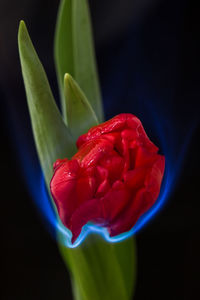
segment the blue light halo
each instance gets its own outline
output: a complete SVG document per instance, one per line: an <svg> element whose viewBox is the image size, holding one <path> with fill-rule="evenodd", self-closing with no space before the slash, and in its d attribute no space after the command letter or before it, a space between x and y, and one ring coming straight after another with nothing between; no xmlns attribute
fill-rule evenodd
<svg viewBox="0 0 200 300"><path fill-rule="evenodd" d="M45 215L48 225L53 226L56 231L58 231L61 236L61 240L65 246L71 248L75 248L81 244L90 233L95 233L100 235L108 242L113 243L120 242L130 237L138 232L141 228L145 226L150 219L158 213L163 206L170 193L173 180L173 175L169 168L166 167L164 177L161 188L160 194L157 200L153 206L145 213L140 217L132 229L119 235L110 238L108 231L105 227L98 226L90 223L83 226L81 233L73 244L71 242L72 234L70 230L65 227L62 223L60 219L58 221L56 214L52 205L50 197L46 189L45 182L42 175L41 182L41 196L40 201L37 201L37 203L40 207L39 208L43 207L42 211Z"/></svg>

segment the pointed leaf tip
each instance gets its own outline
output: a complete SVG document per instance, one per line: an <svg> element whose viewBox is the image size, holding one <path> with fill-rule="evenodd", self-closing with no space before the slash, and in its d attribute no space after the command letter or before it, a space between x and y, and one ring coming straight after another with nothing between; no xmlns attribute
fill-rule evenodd
<svg viewBox="0 0 200 300"><path fill-rule="evenodd" d="M21 42L25 39L29 38L30 40L30 36L29 36L27 28L25 23L22 19L19 23L18 36L18 44L20 40Z"/></svg>
<svg viewBox="0 0 200 300"><path fill-rule="evenodd" d="M19 25L19 29L23 27L26 28L26 26L24 20L20 20Z"/></svg>
<svg viewBox="0 0 200 300"><path fill-rule="evenodd" d="M20 24L18 37L20 60L27 98L28 106L36 145L38 154L47 184L49 184L53 170L53 163L58 158L70 157L75 153L76 149L68 129L64 123L56 104L44 69L35 50L27 30L25 23L21 20Z"/></svg>
<svg viewBox="0 0 200 300"><path fill-rule="evenodd" d="M96 125L98 124L98 120L96 115L85 95L77 83L70 74L66 73L64 76L64 87L65 105L65 109L66 113L65 114L67 117L67 122L70 130L75 141L76 141L79 136L84 133L88 131L91 127Z"/></svg>
<svg viewBox="0 0 200 300"><path fill-rule="evenodd" d="M64 76L64 81L68 81L72 80L72 76L68 73L65 73Z"/></svg>
<svg viewBox="0 0 200 300"><path fill-rule="evenodd" d="M23 31L26 30L26 26L24 21L22 19L19 23L18 34L18 43L19 45L19 41L22 39Z"/></svg>
<svg viewBox="0 0 200 300"><path fill-rule="evenodd" d="M20 20L19 24L19 28L23 26L25 26L25 24L24 20Z"/></svg>
<svg viewBox="0 0 200 300"><path fill-rule="evenodd" d="M87 0L61 0L60 3L56 26L54 48L54 54L61 99L62 108L64 117L66 119L65 112L65 100L63 86L63 79L65 72L70 73L76 80L87 97L99 120L103 122L103 110L101 100L101 96L98 78L97 68L96 64L92 33L89 9Z"/></svg>

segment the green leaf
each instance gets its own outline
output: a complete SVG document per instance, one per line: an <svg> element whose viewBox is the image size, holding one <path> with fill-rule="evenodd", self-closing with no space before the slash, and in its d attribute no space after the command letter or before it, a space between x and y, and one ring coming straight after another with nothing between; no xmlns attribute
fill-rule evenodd
<svg viewBox="0 0 200 300"><path fill-rule="evenodd" d="M65 109L67 113L67 123L74 141L76 141L78 137L82 134L87 132L91 127L97 125L98 121L96 115L88 101L86 97L78 85L75 81L69 74L65 74L64 81L64 87L65 103L66 107Z"/></svg>
<svg viewBox="0 0 200 300"><path fill-rule="evenodd" d="M73 50L72 31L72 0L67 0L63 1L61 0L60 3L57 18L56 28L55 32L54 49L54 56L56 68L58 82L61 100L63 115L66 120L65 104L64 95L63 82L64 74L68 72L74 76Z"/></svg>
<svg viewBox="0 0 200 300"><path fill-rule="evenodd" d="M98 117L99 121L102 122L103 118L101 99L96 63L93 42L91 24L88 6L87 0L72 0L72 29L73 35L74 63L74 67L75 79L85 93Z"/></svg>
<svg viewBox="0 0 200 300"><path fill-rule="evenodd" d="M135 282L136 258L135 244L133 238L117 244L112 244L108 243L98 236L93 234L88 237L87 238L82 245L77 248L71 249L65 247L62 240L63 236L59 236L60 241L59 245L61 253L67 266L71 272L72 276L72 281L73 291L77 298L74 299L87 300L121 300L121 299L125 300L132 299L133 291L133 283Z"/></svg>
<svg viewBox="0 0 200 300"><path fill-rule="evenodd" d="M131 299L133 282L135 281L135 248L132 239L118 244L111 244L106 242L96 235L89 235L82 245L74 249L66 248L64 244L65 235L60 231L58 231L58 244L64 260L71 272L74 295L77 300L98 300L102 299L107 300L127 300ZM64 123L56 105L45 73L33 46L24 23L20 22L19 35L18 34L20 58L33 130L35 142L43 171L48 185L52 175L52 164L58 158L71 157L75 151L75 147L70 134L69 130ZM81 38L77 36L88 23L87 6L86 1L74 0L71 6L72 21L70 29L73 34L73 66L75 79L77 77L82 89L86 94L90 101L91 106L97 112L101 122L101 108L98 108L98 97L90 98L92 93L97 95L97 90L85 74L92 74L92 69L88 62L84 62L86 53L92 54L87 44L88 51L78 50L74 45L82 47L85 49L85 45L81 46ZM74 108L71 114L76 115L83 119L87 115L91 123L96 123L95 115L82 92L70 77L68 77L69 85L65 87L65 94L71 97L75 90L75 97L65 103ZM90 32L89 36L91 37L90 26L89 24L89 31L84 31L82 43L88 43L87 35L86 33ZM75 125L75 120L70 120L70 116L68 116L68 122L72 132ZM64 97L63 76L66 71L60 75L62 79L63 107L65 101ZM61 60L60 69L64 70L64 64ZM81 21L86 15L86 22ZM93 74L96 79L98 87L97 75ZM83 61L83 66L78 65ZM89 46L92 45L89 38ZM69 63L71 56L69 56L68 64ZM68 107L65 111L66 114Z"/></svg>
<svg viewBox="0 0 200 300"><path fill-rule="evenodd" d="M54 49L55 57L55 61L58 77L59 84L62 103L63 113L66 120L66 111L64 110L63 83L63 77L65 73L70 73L75 79L87 97L99 120L101 123L103 120L103 115L100 91L93 43L92 35L91 24L87 0L62 0L60 6L57 21L55 36L55 45Z"/></svg>
<svg viewBox="0 0 200 300"><path fill-rule="evenodd" d="M37 55L30 38L24 22L22 20L19 27L18 40L19 50L21 65L29 109L34 137L38 154L47 184L48 186L52 176L53 168L53 163L56 159L65 157L70 158L75 153L76 149L68 129L64 123L57 107L49 85L48 80L42 65Z"/></svg>

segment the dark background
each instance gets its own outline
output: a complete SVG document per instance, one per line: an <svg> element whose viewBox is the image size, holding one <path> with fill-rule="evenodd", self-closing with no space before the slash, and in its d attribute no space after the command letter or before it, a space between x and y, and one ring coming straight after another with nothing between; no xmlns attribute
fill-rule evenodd
<svg viewBox="0 0 200 300"><path fill-rule="evenodd" d="M121 112L132 112L140 117L146 128L152 128L150 135L161 147L170 163L173 174L173 189L167 202L158 215L137 235L138 259L138 276L135 300L155 299L186 299L198 299L200 292L200 264L199 256L200 250L199 219L199 159L198 138L199 98L200 94L199 75L200 65L198 44L200 31L199 10L194 1L158 0L151 1L143 0L98 0L90 1L97 57L105 111L107 118ZM56 244L46 230L33 203L20 166L20 156L28 154L33 166L38 164L33 142L19 62L17 46L17 34L19 19L25 19L34 44L47 72L54 94L58 100L57 86L53 61L53 37L57 10L59 1L20 0L15 2L0 0L0 87L1 121L1 229L1 269L3 280L1 288L2 300L15 299L71 299L71 293L68 273L57 250ZM160 123L164 127L160 137L156 129ZM182 168L177 170L176 162L181 158ZM161 139L165 141L163 146Z"/></svg>

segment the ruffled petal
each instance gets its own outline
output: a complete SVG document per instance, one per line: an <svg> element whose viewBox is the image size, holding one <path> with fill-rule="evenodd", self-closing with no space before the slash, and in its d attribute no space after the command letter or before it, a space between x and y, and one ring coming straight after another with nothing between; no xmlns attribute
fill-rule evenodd
<svg viewBox="0 0 200 300"><path fill-rule="evenodd" d="M116 181L108 192L101 200L103 204L102 203L103 206L104 218L110 222L112 222L118 215L122 213L122 211L126 208L131 196L130 190L126 187L124 183L120 181Z"/></svg>
<svg viewBox="0 0 200 300"><path fill-rule="evenodd" d="M100 198L108 192L110 188L110 185L107 179L105 179L98 187L98 188L95 195L96 198Z"/></svg>
<svg viewBox="0 0 200 300"><path fill-rule="evenodd" d="M101 205L99 199L91 199L79 207L73 214L67 227L71 230L72 234L72 242L73 244L81 232L83 226L89 222L90 221L101 223L103 223L104 222L103 217Z"/></svg>
<svg viewBox="0 0 200 300"><path fill-rule="evenodd" d="M61 165L58 169L57 167L50 184L51 193L56 204L61 220L66 227L71 216L76 209L85 202L93 198L94 194L96 191L96 185L95 178L90 175L87 175L87 173L82 173L79 165L77 160L71 160Z"/></svg>
<svg viewBox="0 0 200 300"><path fill-rule="evenodd" d="M50 183L50 188L53 198L58 210L62 223L67 226L68 222L68 221L76 206L77 201L76 194L76 190L78 174L80 169L78 162L76 160L72 160L62 164L58 167L57 167Z"/></svg>
<svg viewBox="0 0 200 300"><path fill-rule="evenodd" d="M135 224L141 215L145 213L156 201L160 191L161 182L163 177L164 171L165 161L164 156L159 155L156 161L149 172L147 172L146 178L144 183L144 187L138 190L129 203L131 204L125 208L127 209L114 221L109 224L108 229L110 236L114 236L130 230Z"/></svg>
<svg viewBox="0 0 200 300"><path fill-rule="evenodd" d="M79 137L77 141L78 151L69 162L67 159L61 160L57 160L54 165L54 175L50 185L52 194L58 209L59 214L63 224L71 230L73 235L73 243L80 233L82 228L88 221L92 221L108 228L111 236L117 235L131 229L137 221L139 217L153 205L159 194L161 182L163 177L165 162L164 157L157 154L158 149L149 139L139 119L131 114L121 114L108 121L92 128L85 134Z"/></svg>
<svg viewBox="0 0 200 300"><path fill-rule="evenodd" d="M159 194L162 180L164 174L165 164L165 157L161 155L157 155L157 159L153 165L150 172L148 172L145 181L145 186L147 191L152 194L153 198L154 199L156 200Z"/></svg>
<svg viewBox="0 0 200 300"><path fill-rule="evenodd" d="M127 187L131 189L132 191L136 192L138 189L143 187L147 171L147 168L143 167L139 167L137 168L129 171L124 174L124 181Z"/></svg>
<svg viewBox="0 0 200 300"><path fill-rule="evenodd" d="M134 168L149 166L152 166L159 156L157 153L153 153L148 151L146 148L142 147L138 147L137 151L135 153L135 161Z"/></svg>
<svg viewBox="0 0 200 300"><path fill-rule="evenodd" d="M79 162L82 168L87 168L91 166L96 165L99 161L101 159L110 152L113 148L113 144L107 140L98 138L100 139L98 139L90 141L82 145L78 152L74 155L72 159L77 159Z"/></svg>
<svg viewBox="0 0 200 300"><path fill-rule="evenodd" d="M67 162L69 160L66 158L62 159L57 159L53 165L53 170L56 171L54 170L62 165L62 164Z"/></svg>
<svg viewBox="0 0 200 300"><path fill-rule="evenodd" d="M119 217L118 219L117 219L108 226L108 230L111 237L115 236L128 231L133 227L141 215L148 210L148 209L153 203L152 195L151 194L147 192L145 188L141 189L141 191L140 189L131 201L131 204L127 208Z"/></svg>
<svg viewBox="0 0 200 300"><path fill-rule="evenodd" d="M122 172L124 168L124 158L120 156L113 150L111 151L99 161L99 165L108 171L108 178L110 182L111 186L114 181L121 179L122 175Z"/></svg>
<svg viewBox="0 0 200 300"><path fill-rule="evenodd" d="M77 141L77 147L79 148L81 145L90 140L98 138L102 135L109 133L115 132L116 131L120 131L128 127L135 129L141 124L140 120L135 116L131 114L122 113L103 123L91 128L86 134L80 136Z"/></svg>

